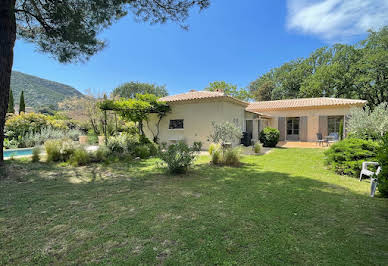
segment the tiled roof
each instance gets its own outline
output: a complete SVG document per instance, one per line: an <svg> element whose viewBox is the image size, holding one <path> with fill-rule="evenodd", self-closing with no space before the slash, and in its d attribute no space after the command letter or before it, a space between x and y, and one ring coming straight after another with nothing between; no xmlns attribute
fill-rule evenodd
<svg viewBox="0 0 388 266"><path fill-rule="evenodd" d="M245 102L229 96L222 92L201 91L195 91L193 90L186 93L168 96L160 98L159 101L170 102L177 102L188 101L205 99L216 98L222 98L228 100L229 100L242 104L246 106L249 104Z"/></svg>
<svg viewBox="0 0 388 266"><path fill-rule="evenodd" d="M256 111L275 110L295 108L322 107L329 106L348 106L350 105L361 106L365 105L368 102L364 100L344 99L340 98L329 98L324 97L320 98L308 98L292 99L271 101L267 101L253 102L248 105L247 110Z"/></svg>

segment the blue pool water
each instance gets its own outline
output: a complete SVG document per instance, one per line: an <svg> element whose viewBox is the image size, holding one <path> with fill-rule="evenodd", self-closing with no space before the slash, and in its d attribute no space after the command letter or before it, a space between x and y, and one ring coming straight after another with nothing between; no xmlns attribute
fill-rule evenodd
<svg viewBox="0 0 388 266"><path fill-rule="evenodd" d="M8 150L4 150L4 157L19 156L25 156L32 155L32 148L30 149L26 148L28 149L16 149Z"/></svg>

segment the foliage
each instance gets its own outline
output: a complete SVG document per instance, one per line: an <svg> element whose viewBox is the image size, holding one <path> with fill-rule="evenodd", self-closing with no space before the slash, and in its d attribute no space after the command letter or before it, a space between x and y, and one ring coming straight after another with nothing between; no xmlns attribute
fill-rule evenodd
<svg viewBox="0 0 388 266"><path fill-rule="evenodd" d="M169 145L166 151L160 151L159 155L160 159L164 161L167 165L169 172L173 174L179 174L186 173L188 169L194 162L196 158L195 151L183 142L178 142L180 143Z"/></svg>
<svg viewBox="0 0 388 266"><path fill-rule="evenodd" d="M348 121L346 122L348 134L352 136L357 138L368 139L379 139L388 132L388 103L382 103L375 107L372 111L368 106L364 109L359 108L357 109L352 109Z"/></svg>
<svg viewBox="0 0 388 266"><path fill-rule="evenodd" d="M262 147L260 143L258 142L256 142L253 147L254 152L257 154L261 152Z"/></svg>
<svg viewBox="0 0 388 266"><path fill-rule="evenodd" d="M39 162L40 160L40 154L41 150L39 146L35 147L34 147L32 151L32 162Z"/></svg>
<svg viewBox="0 0 388 266"><path fill-rule="evenodd" d="M7 149L11 149L18 148L19 143L17 139L13 139L9 140L10 139L6 138L4 140L4 148Z"/></svg>
<svg viewBox="0 0 388 266"><path fill-rule="evenodd" d="M262 143L264 147L276 147L277 144L279 140L280 134L279 130L274 128L268 127L266 127L260 132L259 139L261 143Z"/></svg>
<svg viewBox="0 0 388 266"><path fill-rule="evenodd" d="M111 152L110 151L105 145L101 145L93 155L93 160L96 162L103 162L107 159Z"/></svg>
<svg viewBox="0 0 388 266"><path fill-rule="evenodd" d="M23 113L19 115L13 115L7 120L5 124L5 128L6 136L10 139L17 139L19 136L22 137L30 132L34 133L39 132L44 128L51 127L55 129L64 129L65 125L64 124L52 119L48 116L42 114L30 113Z"/></svg>
<svg viewBox="0 0 388 266"><path fill-rule="evenodd" d="M217 81L209 83L208 87L205 88L205 90L212 91L220 91L225 93L225 94L241 100L245 101L249 100L249 95L247 90L243 88L239 88L235 85L230 83L226 83L225 81Z"/></svg>
<svg viewBox="0 0 388 266"><path fill-rule="evenodd" d="M209 137L210 141L214 143L220 143L222 146L226 143L234 143L240 139L242 135L242 132L240 128L239 128L234 124L230 122L226 121L227 122L215 123L217 122L212 122L212 132L210 136Z"/></svg>
<svg viewBox="0 0 388 266"><path fill-rule="evenodd" d="M86 150L82 147L77 147L72 153L69 158L68 161L71 165L76 166L78 166L87 165L91 160L90 156Z"/></svg>
<svg viewBox="0 0 388 266"><path fill-rule="evenodd" d="M222 163L222 150L220 145L216 146L212 146L214 147L211 150L211 154L210 152L211 158L211 163L215 165L218 165Z"/></svg>
<svg viewBox="0 0 388 266"><path fill-rule="evenodd" d="M100 109L98 105L102 100L96 98L90 93L82 97L73 97L66 99L58 104L60 112L72 120L81 125L88 130L92 129L95 135L103 135L105 127L108 136L112 135L123 128L124 122L120 119L113 112L106 111L106 121L105 118L105 113Z"/></svg>
<svg viewBox="0 0 388 266"><path fill-rule="evenodd" d="M137 94L135 99L128 99L122 98L118 100L105 100L99 103L98 105L101 110L112 110L118 112L123 119L129 121L133 122L138 123L139 127L140 134L144 136L143 121L147 120L150 114L156 114L159 116L159 120L169 112L170 108L168 104L163 102L158 101L157 97L155 95L147 94L141 95ZM157 140L157 135L154 134L154 140Z"/></svg>
<svg viewBox="0 0 388 266"><path fill-rule="evenodd" d="M113 153L123 153L127 151L126 147L127 145L128 140L127 135L123 134L122 135L111 137L108 139L107 148Z"/></svg>
<svg viewBox="0 0 388 266"><path fill-rule="evenodd" d="M22 91L20 96L19 107L19 114L24 113L25 111L25 107L27 106L25 106L24 91Z"/></svg>
<svg viewBox="0 0 388 266"><path fill-rule="evenodd" d="M371 140L366 140L354 138L347 138L334 144L333 143L330 147L325 153L326 156L325 161L335 172L339 174L350 175L355 177L359 176L362 166L362 162L367 161L375 161L378 147L379 147L378 143Z"/></svg>
<svg viewBox="0 0 388 266"><path fill-rule="evenodd" d="M368 37L364 40L354 45L336 44L330 47L323 47L316 50L308 57L290 61L280 66L269 71L250 83L249 88L249 92L251 97L257 100L275 100L291 98L310 97L323 97L356 98L364 99L368 101L369 106L374 107L384 102L388 102L388 80L386 76L388 72L388 26L384 26L381 30L376 32L370 31Z"/></svg>
<svg viewBox="0 0 388 266"><path fill-rule="evenodd" d="M13 92L12 89L10 89L9 96L8 108L7 113L15 113L14 102Z"/></svg>
<svg viewBox="0 0 388 266"><path fill-rule="evenodd" d="M382 138L381 144L378 150L377 157L377 159L382 170L381 171L377 178L378 178L378 189L379 191L384 197L388 197L388 134L384 134L386 135Z"/></svg>
<svg viewBox="0 0 388 266"><path fill-rule="evenodd" d="M143 159L153 156L157 155L158 149L155 144L150 141L145 137L140 136L137 134L132 135L123 133L123 134L116 136L110 137L108 140L107 149L114 155L128 155L134 157L139 157Z"/></svg>
<svg viewBox="0 0 388 266"><path fill-rule="evenodd" d="M62 143L61 140L49 140L45 142L44 145L46 151L47 157L47 161L50 162L56 162L61 160L62 159L61 152Z"/></svg>
<svg viewBox="0 0 388 266"><path fill-rule="evenodd" d="M181 24L188 17L190 9L197 6L202 9L208 7L210 1L204 0L196 0L162 1L164 2L147 0L143 1L115 1L111 0L107 1L91 1L85 0L58 2L52 2L30 1L17 2L15 10L16 18L18 22L18 36L28 41L36 43L41 51L51 53L59 62L69 62L77 60L85 60L105 47L105 42L98 38L100 32L104 29L108 27L114 22L131 12L138 20L147 21L154 23L164 23L170 20Z"/></svg>
<svg viewBox="0 0 388 266"><path fill-rule="evenodd" d="M240 164L240 157L241 151L239 147L234 147L236 148L228 148L223 150L223 163L224 165L233 166L239 166Z"/></svg>
<svg viewBox="0 0 388 266"><path fill-rule="evenodd" d="M84 95L74 88L67 85L44 79L34 76L15 71L12 71L11 80L11 87L13 91L15 99L20 98L21 91L23 91L25 96L28 101L28 106L32 107L36 110L39 110L43 108L50 108L51 110L55 110L58 103L64 100L69 97L81 97Z"/></svg>
<svg viewBox="0 0 388 266"><path fill-rule="evenodd" d="M137 82L129 82L121 85L113 90L112 95L115 97L132 98L136 98L136 94L152 94L159 98L163 97L168 95L168 93L165 85L161 86L154 84L145 83Z"/></svg>
<svg viewBox="0 0 388 266"><path fill-rule="evenodd" d="M149 158L151 155L150 147L146 144L141 144L143 145L137 145L133 151L135 156L140 158L143 159Z"/></svg>
<svg viewBox="0 0 388 266"><path fill-rule="evenodd" d="M238 166L240 163L240 158L241 150L239 147L231 148L224 148L219 144L212 144L209 149L209 151L211 158L211 163L215 165L217 165Z"/></svg>
<svg viewBox="0 0 388 266"><path fill-rule="evenodd" d="M220 149L221 145L217 143L218 144L214 143L211 143L209 147L209 151L208 149L210 155L212 155L215 150Z"/></svg>
<svg viewBox="0 0 388 266"><path fill-rule="evenodd" d="M202 150L202 142L200 141L196 141L194 142L192 147L194 151L198 151L198 152Z"/></svg>

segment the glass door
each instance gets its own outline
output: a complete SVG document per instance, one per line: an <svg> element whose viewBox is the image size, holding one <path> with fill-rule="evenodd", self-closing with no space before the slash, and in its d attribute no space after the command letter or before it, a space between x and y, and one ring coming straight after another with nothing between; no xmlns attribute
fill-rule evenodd
<svg viewBox="0 0 388 266"><path fill-rule="evenodd" d="M287 118L287 140L296 141L300 140L299 139L299 132L300 118L298 117L289 117L291 118Z"/></svg>

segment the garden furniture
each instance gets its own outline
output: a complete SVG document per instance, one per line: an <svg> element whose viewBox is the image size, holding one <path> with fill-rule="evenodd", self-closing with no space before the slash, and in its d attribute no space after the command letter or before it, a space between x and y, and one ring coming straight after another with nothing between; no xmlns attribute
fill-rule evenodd
<svg viewBox="0 0 388 266"><path fill-rule="evenodd" d="M325 141L323 138L322 133L317 133L317 135L316 133L317 139L316 143L320 146L322 146Z"/></svg>
<svg viewBox="0 0 388 266"><path fill-rule="evenodd" d="M364 175L370 177L371 183L371 189L370 196L373 198L378 184L376 176L378 176L381 171L381 167L380 167L378 162L363 162L362 164L362 168L359 181L361 181ZM378 166L375 172L369 170L368 167L370 165Z"/></svg>

